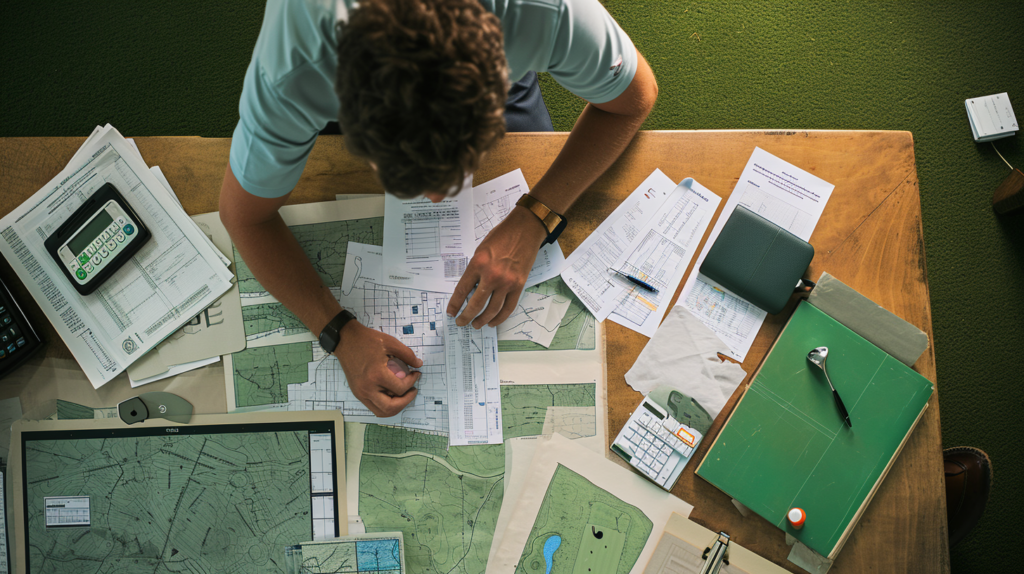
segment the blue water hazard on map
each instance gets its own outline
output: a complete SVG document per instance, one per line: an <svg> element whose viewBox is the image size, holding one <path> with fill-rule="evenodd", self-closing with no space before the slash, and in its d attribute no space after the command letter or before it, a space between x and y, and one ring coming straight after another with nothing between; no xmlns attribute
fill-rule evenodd
<svg viewBox="0 0 1024 574"><path fill-rule="evenodd" d="M392 570L399 571L401 566L399 540L394 539L390 540L370 540L357 542L357 563L359 572L368 572Z"/></svg>
<svg viewBox="0 0 1024 574"><path fill-rule="evenodd" d="M553 566L553 555L560 546L562 541L560 535L553 535L545 541L543 552L546 564L546 574L550 574Z"/></svg>

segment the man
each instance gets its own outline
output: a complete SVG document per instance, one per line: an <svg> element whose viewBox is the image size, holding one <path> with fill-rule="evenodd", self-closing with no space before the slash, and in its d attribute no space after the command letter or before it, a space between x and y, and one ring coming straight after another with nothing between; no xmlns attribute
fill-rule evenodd
<svg viewBox="0 0 1024 574"><path fill-rule="evenodd" d="M489 148L503 136L507 85L532 72L548 71L560 84L589 102L556 160L530 193L532 205L518 206L481 243L454 292L447 312L453 317L476 287L456 322L476 328L502 323L514 310L540 246L553 235L552 225L621 154L653 107L658 88L648 64L597 0L362 0L292 0L270 0L246 78L220 201L221 218L255 277L338 357L353 393L377 416L394 416L415 398L418 375L387 366L392 356L415 368L423 365L410 349L394 338L359 324L333 297L278 214L297 181L319 130L336 118L351 152L368 160L386 190L404 197L423 195L436 202L458 191L465 175L472 174Z"/></svg>

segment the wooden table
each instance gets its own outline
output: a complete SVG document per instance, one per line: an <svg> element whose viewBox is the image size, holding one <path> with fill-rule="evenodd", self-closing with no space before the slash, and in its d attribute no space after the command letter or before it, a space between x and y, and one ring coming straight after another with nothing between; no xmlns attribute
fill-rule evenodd
<svg viewBox="0 0 1024 574"><path fill-rule="evenodd" d="M567 214L571 223L559 242L568 255L656 167L675 181L691 176L726 200L756 145L837 186L811 240L816 252L808 276L816 279L824 270L932 336L931 316L912 135L907 132L751 132L747 131L679 132L641 132L620 159ZM938 402L935 394L929 408L833 566L832 572L950 572ZM136 142L148 164L161 166L189 214L216 211L230 140L189 137L137 138ZM801 571L788 561L783 532L757 516L742 518L724 494L694 475L691 464L672 492L695 506L691 518L713 530L726 530L742 545L791 570ZM84 138L0 138L0 214L5 214L44 185L65 166ZM382 191L365 162L347 155L340 136L320 136L291 202L296 203L331 200L336 193L378 193ZM531 187L540 179L566 140L567 133L509 135L491 152L475 179L483 182L520 166ZM648 338L606 321L610 435L615 436L641 398L623 380ZM755 370L793 309L793 301L785 311L767 319L742 366L748 374ZM50 340L45 357L67 358L71 355L17 280L10 279L16 296L28 304L27 312ZM104 401L132 395L124 375L100 389L96 396ZM696 458L701 458L741 393L737 390L711 429ZM913 367L926 378L936 380L934 353L930 348ZM0 399L15 391L0 387ZM3 277L12 278L10 268L3 264ZM167 385L156 383L152 390L163 390ZM22 369L33 369L40 357Z"/></svg>

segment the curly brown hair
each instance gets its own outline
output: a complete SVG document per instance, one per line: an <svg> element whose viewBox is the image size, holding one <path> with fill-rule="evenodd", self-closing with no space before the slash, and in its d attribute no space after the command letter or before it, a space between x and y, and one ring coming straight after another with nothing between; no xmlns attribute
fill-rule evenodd
<svg viewBox="0 0 1024 574"><path fill-rule="evenodd" d="M478 0L364 0L351 12L349 20L338 24L338 67L335 87L340 100L339 122L349 151L376 164L379 179L388 192L407 199L429 191L446 191L477 169L482 155L505 134L504 109L508 88L507 69L500 20L481 6Z"/></svg>

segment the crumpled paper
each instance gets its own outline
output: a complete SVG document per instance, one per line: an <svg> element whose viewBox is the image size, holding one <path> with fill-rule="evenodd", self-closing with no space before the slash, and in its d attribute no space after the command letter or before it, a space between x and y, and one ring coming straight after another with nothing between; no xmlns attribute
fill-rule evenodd
<svg viewBox="0 0 1024 574"><path fill-rule="evenodd" d="M706 326L682 306L676 306L670 311L661 325L625 376L627 383L634 389L646 395L656 387L667 386L678 390L691 397L703 406L712 418L717 417L734 391L747 375L740 365L729 361L722 361L716 352L724 346L723 342Z"/></svg>

